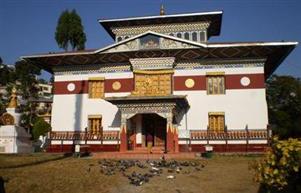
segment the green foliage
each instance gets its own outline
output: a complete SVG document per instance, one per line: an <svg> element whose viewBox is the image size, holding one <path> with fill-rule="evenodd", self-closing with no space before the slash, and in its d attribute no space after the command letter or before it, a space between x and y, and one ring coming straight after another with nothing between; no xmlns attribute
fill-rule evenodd
<svg viewBox="0 0 301 193"><path fill-rule="evenodd" d="M286 139L290 137L301 137L301 121L300 123L301 115L301 80L290 76L278 76L274 75L267 82L267 97L269 116L269 121L272 126L273 133L277 135L282 139Z"/></svg>
<svg viewBox="0 0 301 193"><path fill-rule="evenodd" d="M60 48L62 48L67 51L69 46L74 50L74 49L81 50L85 49L86 36L84 32L84 28L82 24L80 16L79 16L74 9L70 13L68 10L64 10L66 11L63 11L58 20L58 23L56 28L55 37L57 43Z"/></svg>
<svg viewBox="0 0 301 193"><path fill-rule="evenodd" d="M287 192L296 192L301 191L301 186L298 184L301 179L300 171L301 169L301 142L296 139L290 139L281 141L276 137L272 139L271 149L267 152L265 158L254 164L253 167L256 171L255 180L265 186L269 190L275 190L271 192L282 190L290 190Z"/></svg>
<svg viewBox="0 0 301 193"><path fill-rule="evenodd" d="M43 120L45 119L40 118L36 118L36 119L33 126L32 133L33 139L36 140L42 135L45 136L47 132L49 132L51 127L48 123Z"/></svg>
<svg viewBox="0 0 301 193"><path fill-rule="evenodd" d="M9 67L9 66L4 64L0 64L0 85L5 86L7 84L16 80L16 75L14 71L15 70Z"/></svg>
<svg viewBox="0 0 301 193"><path fill-rule="evenodd" d="M41 74L41 69L34 65L25 61L26 60L22 60L15 63L15 72L17 76L17 81L21 82L20 83L20 86L19 84L18 89L22 95L22 98L25 99L33 98L37 97L38 92L38 88L36 86L37 83L36 76Z"/></svg>

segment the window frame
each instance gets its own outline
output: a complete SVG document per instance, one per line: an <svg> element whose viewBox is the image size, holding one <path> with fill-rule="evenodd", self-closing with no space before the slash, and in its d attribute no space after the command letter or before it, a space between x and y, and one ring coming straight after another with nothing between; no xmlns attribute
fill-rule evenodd
<svg viewBox="0 0 301 193"><path fill-rule="evenodd" d="M226 130L225 117L225 113L223 112L209 112L208 115L208 131L211 132L225 132ZM215 119L212 127L211 120L213 118L217 119L216 120ZM221 120L220 119L224 120L223 121L222 126L220 123Z"/></svg>
<svg viewBox="0 0 301 193"><path fill-rule="evenodd" d="M226 80L225 73L223 72L209 72L207 73L206 74L206 89L207 95L225 95L226 93ZM214 91L214 87L213 80L216 80L217 81L219 77L223 78L223 91L222 93L218 92L221 90L220 87L219 82L216 82L217 88L217 92ZM212 81L212 93L210 93L211 87L209 87L209 82L210 78ZM214 79L215 78L217 79Z"/></svg>
<svg viewBox="0 0 301 193"><path fill-rule="evenodd" d="M91 99L103 99L105 96L105 78L103 77L92 77L88 79L88 98ZM92 89L91 86L93 83L94 82L100 82L101 85L102 83L102 87L101 96L97 97L98 96L94 96L92 95L96 95L92 93Z"/></svg>
<svg viewBox="0 0 301 193"><path fill-rule="evenodd" d="M103 134L103 130L102 121L103 120L102 115L88 115L88 123L87 132L90 133L94 135L101 134L101 135ZM93 125L93 121L95 121L98 120L98 129L91 128L93 127L90 125Z"/></svg>

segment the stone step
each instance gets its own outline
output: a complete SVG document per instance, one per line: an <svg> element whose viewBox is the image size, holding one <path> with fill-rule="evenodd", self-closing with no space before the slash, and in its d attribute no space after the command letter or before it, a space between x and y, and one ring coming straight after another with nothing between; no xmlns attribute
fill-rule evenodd
<svg viewBox="0 0 301 193"><path fill-rule="evenodd" d="M195 153L176 153L160 154L156 154L140 153L136 153L122 152L124 153L118 152L102 152L98 153L92 153L92 158L99 159L133 159L144 160L151 159L156 160L161 159L161 158L164 154L165 159L185 159L183 160L190 159L194 159L196 158Z"/></svg>

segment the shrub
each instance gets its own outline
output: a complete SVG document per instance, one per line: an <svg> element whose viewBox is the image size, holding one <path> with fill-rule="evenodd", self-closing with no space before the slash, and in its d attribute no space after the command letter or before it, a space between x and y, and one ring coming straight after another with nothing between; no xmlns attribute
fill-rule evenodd
<svg viewBox="0 0 301 193"><path fill-rule="evenodd" d="M45 135L49 130L50 132L51 125L46 122L41 118L37 118L34 123L33 126L32 133L34 141L35 140L36 140L40 137L38 136Z"/></svg>
<svg viewBox="0 0 301 193"><path fill-rule="evenodd" d="M276 137L272 139L271 148L267 152L265 157L261 160L255 163L253 167L255 170L255 180L265 187L269 190L281 191L285 191L287 189L293 189L295 193L300 191L300 186L298 181L301 179L300 171L301 167L301 143L296 139L290 139L283 141L281 141Z"/></svg>

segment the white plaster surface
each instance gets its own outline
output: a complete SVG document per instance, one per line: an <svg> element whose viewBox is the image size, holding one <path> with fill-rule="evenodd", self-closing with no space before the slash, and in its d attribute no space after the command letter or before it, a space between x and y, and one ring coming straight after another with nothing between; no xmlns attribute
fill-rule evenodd
<svg viewBox="0 0 301 193"><path fill-rule="evenodd" d="M5 125L0 127L0 145L1 149L0 153L29 153L33 151L32 144L30 139L31 135L26 132L24 128L18 126L12 125Z"/></svg>

